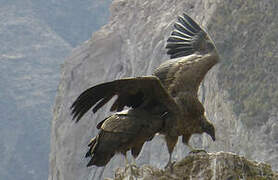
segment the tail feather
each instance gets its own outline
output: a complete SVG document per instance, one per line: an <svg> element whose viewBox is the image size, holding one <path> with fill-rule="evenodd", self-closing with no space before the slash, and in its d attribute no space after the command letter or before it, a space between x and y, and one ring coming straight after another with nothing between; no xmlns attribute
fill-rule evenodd
<svg viewBox="0 0 278 180"><path fill-rule="evenodd" d="M112 134L108 132L108 133L101 130L99 134L94 138L92 139L88 145L90 147L88 151L85 156L87 159L87 157L91 157L91 159L87 165L87 167L94 165L99 166L105 166L110 160L114 155L116 152L116 150L115 145L111 145L111 149L109 146L110 145L109 140L111 136L108 134Z"/></svg>
<svg viewBox="0 0 278 180"><path fill-rule="evenodd" d="M94 165L99 167L104 166L107 164L114 155L114 153L110 153L112 152L108 153L101 153L94 155L93 155L91 159L87 165L87 167L93 166Z"/></svg>
<svg viewBox="0 0 278 180"><path fill-rule="evenodd" d="M93 149L97 141L97 137L94 137L94 139L93 137L88 145L89 149L86 154L85 156L86 158L92 155Z"/></svg>
<svg viewBox="0 0 278 180"><path fill-rule="evenodd" d="M88 145L88 147L90 147L94 146L94 145L96 142L96 137L95 137L91 139Z"/></svg>
<svg viewBox="0 0 278 180"><path fill-rule="evenodd" d="M86 157L91 157L91 159L87 165L88 167L93 165L98 166L105 166L116 153L123 153L129 150L130 148L129 144L136 136L136 134L134 135L123 133L119 133L109 132L102 130L100 130L99 134L91 141L89 150L88 151L85 156Z"/></svg>

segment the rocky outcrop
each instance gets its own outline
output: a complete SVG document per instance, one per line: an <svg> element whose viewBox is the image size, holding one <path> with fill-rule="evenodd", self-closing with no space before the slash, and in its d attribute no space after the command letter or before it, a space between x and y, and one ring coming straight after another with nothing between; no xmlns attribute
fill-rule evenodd
<svg viewBox="0 0 278 180"><path fill-rule="evenodd" d="M92 179L100 179L113 176L115 168L123 166L124 162L122 156L115 156L105 168L85 168L86 161L84 157L89 139L98 133L95 126L109 114L108 109L104 109L96 114L89 113L77 124L71 122L70 107L75 98L85 89L98 83L123 77L147 75L152 73L153 69L167 59L165 47L166 40L172 29L172 25L178 14L186 12L207 29L215 41L221 57L221 62L210 71L200 88L200 100L204 103L208 117L214 124L216 128L216 142L212 142L206 135L201 136L197 135L192 138L190 142L193 146L205 149L209 152L227 151L244 156L249 159L266 162L272 165L274 170L278 170L278 157L277 126L278 122L277 103L277 77L278 73L277 58L278 31L277 5L275 0L262 1L256 0L245 1L237 0L233 1L215 0L142 0L138 1L114 0L111 7L111 15L110 22L93 35L92 39L73 52L64 65L59 91L56 101L52 126L49 180ZM167 162L168 156L165 144L161 137L157 136L150 142L146 143L137 161L138 165L147 164L157 168L163 168ZM174 150L173 159L182 159L189 151L180 142Z"/></svg>
<svg viewBox="0 0 278 180"><path fill-rule="evenodd" d="M198 154L192 154L186 157L180 161L174 164L172 169L169 168L165 170L158 169L151 166L145 165L141 167L130 165L124 168L118 168L115 174L114 180L129 180L133 179L140 180L164 180L168 179L177 180L234 180L242 179L245 180L278 180L278 173L272 171L271 167L264 163L259 163L254 161L250 161L243 157L230 153L218 152L220 153Z"/></svg>

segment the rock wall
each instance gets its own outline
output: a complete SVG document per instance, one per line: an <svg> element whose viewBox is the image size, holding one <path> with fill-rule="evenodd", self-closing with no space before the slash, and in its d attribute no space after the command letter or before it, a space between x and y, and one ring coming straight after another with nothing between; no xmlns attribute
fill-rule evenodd
<svg viewBox="0 0 278 180"><path fill-rule="evenodd" d="M214 124L216 128L216 142L212 142L208 136L195 135L190 142L194 147L201 147L210 152L227 151L246 156L247 158L270 163L274 169L278 170L278 141L277 82L278 68L277 63L278 19L276 15L278 3L274 0L261 1L257 0L244 1L240 0L231 1L217 0L154 0L150 1L146 0L135 1L123 0L113 0L111 7L111 17L109 22L93 35L92 39L85 43L79 48L74 50L71 56L67 59L62 72L62 76L56 101L52 126L49 180L92 179L103 179L103 177L112 177L117 167L124 166L123 156L115 156L105 168L85 168L86 161L84 157L89 139L97 134L96 124L109 114L107 107L95 114L89 113L77 124L71 121L70 106L76 97L85 89L98 83L129 76L137 76L151 74L155 67L167 59L165 48L165 43L178 14L185 12L206 28L214 40L221 56L221 63L213 68L206 77L200 88L200 100L204 103L208 117ZM159 169L167 164L168 154L162 136L157 136L152 142L146 143L137 161L137 165L148 164ZM174 151L173 159L180 159L187 155L188 149L179 142Z"/></svg>
<svg viewBox="0 0 278 180"><path fill-rule="evenodd" d="M48 178L48 170L50 147L50 137L52 114L52 110L60 78L60 66L72 50L77 45L91 37L92 31L94 31L107 22L109 13L108 6L111 0L84 0L80 1L72 0L53 0L49 1L41 0L0 0L0 113L0 156L1 160L0 167L0 179L5 180L44 180ZM101 17L96 19L96 14Z"/></svg>

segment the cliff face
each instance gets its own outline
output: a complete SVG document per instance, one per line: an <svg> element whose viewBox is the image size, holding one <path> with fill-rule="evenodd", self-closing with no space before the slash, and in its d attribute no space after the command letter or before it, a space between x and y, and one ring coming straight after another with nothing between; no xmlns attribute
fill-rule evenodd
<svg viewBox="0 0 278 180"><path fill-rule="evenodd" d="M140 1L114 0L111 7L111 17L110 22L93 35L92 39L73 52L64 65L63 71L55 106L52 127L50 165L49 179L53 180L72 179L99 179L105 177L112 177L116 167L124 166L123 158L119 156L114 157L105 168L85 168L86 162L84 157L89 139L97 134L96 124L109 114L108 109L104 109L96 114L89 113L76 125L70 119L70 106L76 97L85 89L98 83L124 77L151 74L154 68L167 59L165 48L165 42L172 29L172 25L178 14L186 12L206 28L214 40L221 56L221 63L212 69L206 77L200 88L200 100L204 103L208 117L214 124L216 128L216 142L212 142L207 135L200 136L196 134L189 142L195 147L203 148L210 152L223 151L233 152L251 159L270 163L274 169L278 170L278 144L277 79L278 71L277 61L278 21L276 17L278 5L275 0L262 1L256 0L245 1L239 0L232 1L212 0L207 1L197 0L184 1L180 0L156 0L150 1L144 0ZM147 164L160 169L167 163L168 155L162 136L158 136L145 145L137 161L138 165ZM188 149L180 143L175 148L173 157L178 160L187 155Z"/></svg>
<svg viewBox="0 0 278 180"><path fill-rule="evenodd" d="M50 128L52 116L52 109L59 82L61 65L74 47L85 40L91 37L92 31L104 23L104 19L108 19L108 10L105 12L97 7L103 7L109 3L107 0L83 0L81 6L79 1L71 0L55 0L48 1L40 0L0 0L0 111L0 156L1 160L0 165L0 179L7 180L38 180L47 179L48 175L48 167L50 147ZM95 22L94 20L95 14L101 14L102 18ZM78 37L71 31L73 26L78 33Z"/></svg>

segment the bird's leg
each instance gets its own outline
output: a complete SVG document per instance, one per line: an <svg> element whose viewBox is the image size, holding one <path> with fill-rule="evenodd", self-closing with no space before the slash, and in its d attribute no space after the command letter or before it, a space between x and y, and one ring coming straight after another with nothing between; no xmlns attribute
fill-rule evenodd
<svg viewBox="0 0 278 180"><path fill-rule="evenodd" d="M124 154L125 160L125 166L127 167L129 164L127 156L127 155L126 151Z"/></svg>
<svg viewBox="0 0 278 180"><path fill-rule="evenodd" d="M165 169L170 167L171 169L172 165L171 161L172 159L172 152L169 152L169 159L167 165L166 164Z"/></svg>
<svg viewBox="0 0 278 180"><path fill-rule="evenodd" d="M166 141L169 154L169 159L167 165L166 164L165 169L170 168L171 173L173 170L173 165L175 162L172 163L172 153L175 146L177 142L178 138L179 137L175 136L174 137L166 135L165 138Z"/></svg>
<svg viewBox="0 0 278 180"><path fill-rule="evenodd" d="M141 150L144 143L145 142L141 143L136 143L136 145L135 146L131 148L132 162L133 163L131 163L133 167L137 167L136 164L136 159L138 156Z"/></svg>
<svg viewBox="0 0 278 180"><path fill-rule="evenodd" d="M135 159L132 155L132 162L130 163L128 162L127 153L125 152L126 153L121 153L124 155L125 159L125 171L130 173L131 177L135 177L135 179L138 175L138 171L137 173L138 170L135 162Z"/></svg>
<svg viewBox="0 0 278 180"><path fill-rule="evenodd" d="M131 175L135 176L133 177L138 177L139 174L138 173L139 168L136 166L136 162L135 157L132 156L132 163L131 161L130 167Z"/></svg>
<svg viewBox="0 0 278 180"><path fill-rule="evenodd" d="M131 165L136 167L136 161L134 157L132 155L132 160Z"/></svg>

